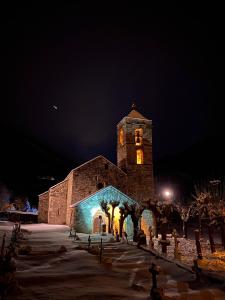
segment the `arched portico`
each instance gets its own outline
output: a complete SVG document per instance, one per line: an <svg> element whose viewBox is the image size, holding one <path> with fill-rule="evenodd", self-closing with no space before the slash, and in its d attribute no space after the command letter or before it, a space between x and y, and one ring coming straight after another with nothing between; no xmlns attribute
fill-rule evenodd
<svg viewBox="0 0 225 300"><path fill-rule="evenodd" d="M119 232L119 223L120 215L119 208L124 206L124 202L131 206L138 203L117 189L111 186L107 186L109 187L104 188L92 195L73 205L75 210L74 215L74 224L77 232L88 233L100 233L100 225L106 224L106 232L108 232L108 219L105 213L101 208L101 201L108 202L109 208L112 201L118 201L119 205L115 208L114 212L113 227L114 233L117 229ZM144 210L142 214L141 222L141 226L147 235L149 226L154 226L153 221L153 216L152 212L148 210ZM133 225L130 215L125 220L123 228L130 236L133 234ZM109 211L111 216L112 212L112 206ZM102 216L100 221L99 216Z"/></svg>

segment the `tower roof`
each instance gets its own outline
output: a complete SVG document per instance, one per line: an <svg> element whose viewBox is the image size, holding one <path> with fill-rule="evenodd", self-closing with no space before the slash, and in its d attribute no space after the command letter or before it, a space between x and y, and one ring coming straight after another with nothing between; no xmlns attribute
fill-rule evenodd
<svg viewBox="0 0 225 300"><path fill-rule="evenodd" d="M148 119L146 118L140 113L135 109L130 110L132 111L127 115L127 117L131 118L146 119L144 120Z"/></svg>

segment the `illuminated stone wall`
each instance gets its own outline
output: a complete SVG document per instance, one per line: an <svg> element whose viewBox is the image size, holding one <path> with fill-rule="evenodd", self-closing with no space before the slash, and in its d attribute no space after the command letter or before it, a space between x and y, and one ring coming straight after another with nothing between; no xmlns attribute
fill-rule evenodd
<svg viewBox="0 0 225 300"><path fill-rule="evenodd" d="M48 215L49 199L49 193L48 191L40 195L39 196L38 213L38 222L43 223L48 223Z"/></svg>
<svg viewBox="0 0 225 300"><path fill-rule="evenodd" d="M126 194L126 174L122 171L116 166L102 156L99 156L94 159L88 162L77 168L73 172L73 181L72 200L72 204L77 202L83 199L99 190L104 187L111 185L117 188Z"/></svg>
<svg viewBox="0 0 225 300"><path fill-rule="evenodd" d="M49 189L49 202L48 223L50 224L66 224L67 201L67 193L68 187L67 180L65 180Z"/></svg>
<svg viewBox="0 0 225 300"><path fill-rule="evenodd" d="M138 200L147 205L148 201L154 197L154 185L153 172L152 149L152 121L144 118L142 119L137 118L125 117L120 122L117 127L118 136L117 141L117 164L120 168L126 172L127 176L127 193L130 197ZM143 129L142 146L135 146L135 130L139 129ZM140 148L143 152L143 164L137 164L136 157L136 150ZM120 140L119 133L122 127L123 128L124 134L124 143L125 144L121 145Z"/></svg>
<svg viewBox="0 0 225 300"><path fill-rule="evenodd" d="M122 206L123 202L128 202L129 204L133 204L136 202L115 188L111 186L109 186L92 195L79 203L78 203L75 209L75 227L77 232L90 233L92 233L93 229L93 218L95 214L100 208L101 211L101 207L100 204L102 200L109 202L115 200L120 201L121 204L118 206ZM133 226L128 224L127 224L127 226Z"/></svg>

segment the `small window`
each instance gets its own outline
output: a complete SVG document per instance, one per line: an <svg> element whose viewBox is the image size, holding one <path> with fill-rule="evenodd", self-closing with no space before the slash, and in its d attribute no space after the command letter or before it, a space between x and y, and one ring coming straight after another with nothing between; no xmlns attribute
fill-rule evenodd
<svg viewBox="0 0 225 300"><path fill-rule="evenodd" d="M97 186L98 191L99 190L103 188L104 186L104 184L102 183L98 183Z"/></svg>
<svg viewBox="0 0 225 300"><path fill-rule="evenodd" d="M105 165L105 170L108 170L109 167L107 163Z"/></svg>
<svg viewBox="0 0 225 300"><path fill-rule="evenodd" d="M126 167L122 167L122 169L121 167L122 171L126 173L127 171Z"/></svg>
<svg viewBox="0 0 225 300"><path fill-rule="evenodd" d="M136 163L139 164L143 164L143 150L141 149L137 149L136 152Z"/></svg>
<svg viewBox="0 0 225 300"><path fill-rule="evenodd" d="M119 132L119 141L121 145L124 145L124 132L122 128L121 128Z"/></svg>
<svg viewBox="0 0 225 300"><path fill-rule="evenodd" d="M135 145L137 146L141 146L143 142L143 129L141 128L137 129L135 129Z"/></svg>

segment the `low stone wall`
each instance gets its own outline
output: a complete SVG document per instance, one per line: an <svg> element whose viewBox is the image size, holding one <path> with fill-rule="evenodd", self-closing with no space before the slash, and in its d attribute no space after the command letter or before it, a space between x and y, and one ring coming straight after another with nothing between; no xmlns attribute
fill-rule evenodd
<svg viewBox="0 0 225 300"><path fill-rule="evenodd" d="M17 211L13 212L0 212L0 220L7 220L11 222L21 222L23 224L38 223L38 214L28 213L21 212Z"/></svg>

